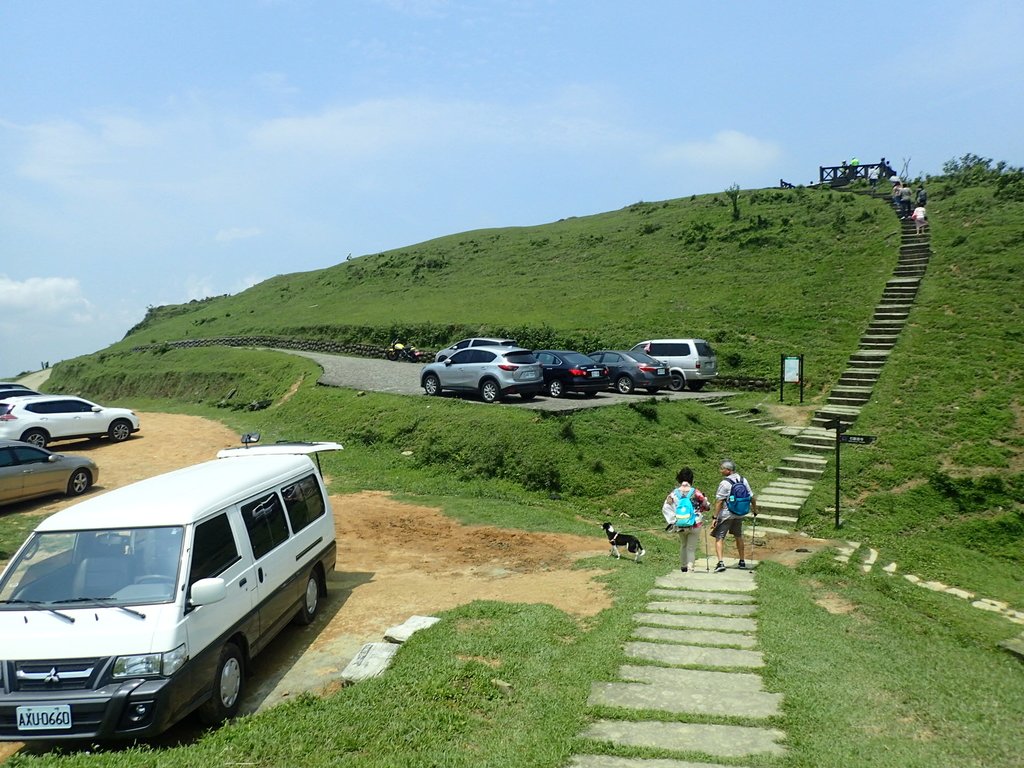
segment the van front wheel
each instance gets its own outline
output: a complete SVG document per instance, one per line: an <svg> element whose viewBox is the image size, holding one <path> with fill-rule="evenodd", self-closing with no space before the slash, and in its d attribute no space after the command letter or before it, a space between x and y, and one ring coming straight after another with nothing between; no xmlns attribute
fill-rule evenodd
<svg viewBox="0 0 1024 768"><path fill-rule="evenodd" d="M296 623L303 625L308 625L313 622L318 612L321 592L320 587L320 581L316 571L312 571L309 575L304 593L302 606L296 615Z"/></svg>
<svg viewBox="0 0 1024 768"><path fill-rule="evenodd" d="M200 719L207 725L217 725L235 716L239 708L242 694L244 675L244 666L242 654L236 644L229 642L222 648L212 683L212 697L199 708Z"/></svg>

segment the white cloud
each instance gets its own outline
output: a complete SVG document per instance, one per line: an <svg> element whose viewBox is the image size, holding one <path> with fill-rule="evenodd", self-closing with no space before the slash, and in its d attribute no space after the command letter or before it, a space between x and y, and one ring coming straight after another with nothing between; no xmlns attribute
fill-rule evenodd
<svg viewBox="0 0 1024 768"><path fill-rule="evenodd" d="M0 275L0 313L12 314L27 313L49 315L71 312L77 317L89 317L92 313L92 307L82 294L79 282L76 278L50 277L34 277L21 281L14 280L4 275Z"/></svg>
<svg viewBox="0 0 1024 768"><path fill-rule="evenodd" d="M716 133L710 140L685 142L667 146L656 155L659 159L668 163L719 168L757 170L769 167L778 161L782 154L779 145L733 130L726 130Z"/></svg>
<svg viewBox="0 0 1024 768"><path fill-rule="evenodd" d="M258 237L263 234L262 229L253 227L249 228L239 228L229 228L218 231L215 236L215 241L224 243L239 240L243 240Z"/></svg>

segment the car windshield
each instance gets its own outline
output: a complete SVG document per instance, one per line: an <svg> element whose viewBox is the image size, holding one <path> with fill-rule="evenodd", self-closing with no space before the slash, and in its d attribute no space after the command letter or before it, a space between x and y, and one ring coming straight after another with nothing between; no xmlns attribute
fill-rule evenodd
<svg viewBox="0 0 1024 768"><path fill-rule="evenodd" d="M0 582L0 610L24 610L27 604L47 606L87 603L117 606L170 602L174 600L183 536L183 526L34 533L5 571Z"/></svg>
<svg viewBox="0 0 1024 768"><path fill-rule="evenodd" d="M643 352L637 351L629 351L628 356L640 363L658 366L664 365L660 361Z"/></svg>

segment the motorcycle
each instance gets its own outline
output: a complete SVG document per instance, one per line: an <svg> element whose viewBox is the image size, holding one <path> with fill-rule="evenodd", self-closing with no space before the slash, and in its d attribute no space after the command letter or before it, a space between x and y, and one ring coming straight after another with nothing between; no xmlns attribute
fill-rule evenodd
<svg viewBox="0 0 1024 768"><path fill-rule="evenodd" d="M395 339L385 351L385 355L386 359L393 361L403 360L416 363L421 362L424 354L412 345L407 345Z"/></svg>

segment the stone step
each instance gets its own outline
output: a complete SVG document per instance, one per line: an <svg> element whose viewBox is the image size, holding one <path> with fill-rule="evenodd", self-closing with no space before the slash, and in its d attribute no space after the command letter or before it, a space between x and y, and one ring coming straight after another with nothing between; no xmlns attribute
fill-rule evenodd
<svg viewBox="0 0 1024 768"><path fill-rule="evenodd" d="M752 616L756 614L757 608L756 604L720 603L703 600L695 600L691 601L678 599L654 601L646 605L646 610L676 614L683 614L717 616Z"/></svg>
<svg viewBox="0 0 1024 768"><path fill-rule="evenodd" d="M786 465L794 467L815 468L823 469L827 464L827 460L819 456L808 454L794 454L789 456L784 457L783 461Z"/></svg>
<svg viewBox="0 0 1024 768"><path fill-rule="evenodd" d="M770 496L778 496L788 498L801 503L810 495L811 489L807 488L795 488L790 485L780 485L776 481L772 481L768 486L760 490L758 497L760 500L761 495Z"/></svg>
<svg viewBox="0 0 1024 768"><path fill-rule="evenodd" d="M835 450L834 442L827 445L801 442L799 439L793 443L793 447L802 451L812 453L816 452L825 455L833 454Z"/></svg>
<svg viewBox="0 0 1024 768"><path fill-rule="evenodd" d="M858 363L862 366L869 365L884 365L888 357L887 353L873 352L867 352L859 350L851 355L850 361Z"/></svg>
<svg viewBox="0 0 1024 768"><path fill-rule="evenodd" d="M759 496L757 501L759 512L759 519L764 517L762 511L771 514L777 514L785 516L799 515L803 505L802 503L783 502L770 500L764 500ZM777 519L773 518L774 522L784 522Z"/></svg>
<svg viewBox="0 0 1024 768"><path fill-rule="evenodd" d="M819 469L785 466L781 466L776 469L780 475L790 477L798 477L813 480L817 480L823 475L824 471Z"/></svg>
<svg viewBox="0 0 1024 768"><path fill-rule="evenodd" d="M923 276L926 272L926 268L919 266L909 266L905 267L897 266L894 270L894 274L899 275L916 275Z"/></svg>
<svg viewBox="0 0 1024 768"><path fill-rule="evenodd" d="M868 350L872 350L881 351L890 350L896 346L896 342L861 342L860 348Z"/></svg>
<svg viewBox="0 0 1024 768"><path fill-rule="evenodd" d="M647 591L648 597L678 600L684 600L740 604L751 604L755 602L754 597L748 593L724 592L714 592L686 589L676 589L657 587ZM668 631L680 631L678 630L664 630Z"/></svg>
<svg viewBox="0 0 1024 768"><path fill-rule="evenodd" d="M686 644L726 647L732 646L747 649L756 647L756 638L748 634L693 630L681 630L665 628L640 626L635 628L632 636L637 639Z"/></svg>
<svg viewBox="0 0 1024 768"><path fill-rule="evenodd" d="M830 394L849 397L865 395L866 396L870 396L873 390L872 386L855 385L851 386L837 386L833 388Z"/></svg>
<svg viewBox="0 0 1024 768"><path fill-rule="evenodd" d="M895 343L899 338L901 332L894 329L888 329L884 332L880 333L866 333L860 337L860 341L861 345L868 343Z"/></svg>
<svg viewBox="0 0 1024 768"><path fill-rule="evenodd" d="M873 383L879 379L880 372L877 370L853 369L848 369L843 372L839 380L839 384L844 385L848 383L855 386L859 382L864 383L868 382Z"/></svg>
<svg viewBox="0 0 1024 768"><path fill-rule="evenodd" d="M798 517L795 517L787 515L781 515L762 513L758 513L758 520L767 520L773 522L778 522L792 525L798 523Z"/></svg>
<svg viewBox="0 0 1024 768"><path fill-rule="evenodd" d="M862 406L870 400L870 396L842 396L832 395L827 398L827 405L850 406Z"/></svg>
<svg viewBox="0 0 1024 768"><path fill-rule="evenodd" d="M700 724L669 721L602 720L594 722L580 734L581 738L599 742L608 742L621 746L679 753L701 752L717 757L735 759L757 755L781 756L786 754L786 749L781 742L785 739L785 733L779 729L750 726ZM580 759L599 756L581 755L572 758L568 768L605 768L614 764L595 762L576 762ZM684 763L678 768L691 768L693 764ZM658 768L673 768L671 762Z"/></svg>

